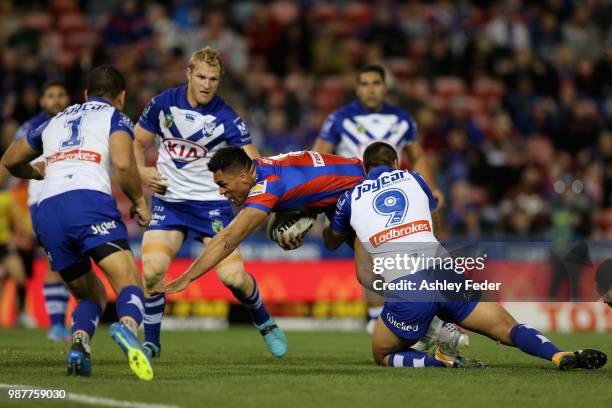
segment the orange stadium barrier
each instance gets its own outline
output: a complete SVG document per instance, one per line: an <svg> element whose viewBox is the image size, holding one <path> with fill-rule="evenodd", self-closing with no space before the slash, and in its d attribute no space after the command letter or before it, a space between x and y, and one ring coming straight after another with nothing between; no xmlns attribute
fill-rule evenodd
<svg viewBox="0 0 612 408"><path fill-rule="evenodd" d="M361 299L361 289L355 278L353 260L328 260L311 262L265 261L246 262L246 267L249 273L256 277L261 294L267 303L283 303L287 302L312 303L319 301L355 301ZM184 292L171 295L169 300L175 302L185 300L191 301L206 300L213 301L236 302L234 298L212 271L190 285ZM35 262L33 278L28 282L28 297L27 308L40 326L48 326L48 321L44 307L44 299L42 293L42 287L46 270L46 263L40 259ZM15 320L14 301L14 285L6 285L6 289L0 300L0 327L12 326ZM187 259L177 259L172 262L168 276L173 278L181 274L192 262ZM106 279L102 279L105 285L110 301L114 301L115 297ZM74 299L70 300L69 312L74 306ZM99 276L104 276L100 271L96 270Z"/></svg>

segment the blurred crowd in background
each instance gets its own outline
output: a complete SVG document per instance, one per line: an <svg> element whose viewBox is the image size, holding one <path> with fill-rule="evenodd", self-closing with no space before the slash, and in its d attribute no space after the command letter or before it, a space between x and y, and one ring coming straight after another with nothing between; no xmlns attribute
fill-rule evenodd
<svg viewBox="0 0 612 408"><path fill-rule="evenodd" d="M135 122L149 99L163 89L184 83L186 61L191 53L208 44L220 50L225 63L225 72L219 92L243 117L263 155L311 148L326 115L354 98L355 70L365 63L382 63L389 72L390 100L407 111L416 119L419 134L446 198L444 236L501 237L551 239L612 239L612 2L603 0L481 1L199 1L195 0L137 1L52 0L23 2L0 0L0 123L4 148L10 143L19 124L38 112L38 89L46 79L61 79L67 83L73 102L80 102L86 73L96 65L109 62L121 70L127 78L128 95L125 111Z"/></svg>

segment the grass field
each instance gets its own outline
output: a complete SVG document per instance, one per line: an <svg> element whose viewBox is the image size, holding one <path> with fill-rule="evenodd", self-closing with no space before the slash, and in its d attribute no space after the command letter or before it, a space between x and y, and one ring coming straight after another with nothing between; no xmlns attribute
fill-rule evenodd
<svg viewBox="0 0 612 408"><path fill-rule="evenodd" d="M161 361L156 359L156 378L151 382L142 382L133 377L120 350L110 338L106 327L101 327L94 339L92 361L93 376L89 378L66 377L64 365L67 345L47 343L44 331L0 330L0 383L29 385L41 388L62 388L74 393L119 400L187 407L419 407L449 407L458 404L471 407L588 407L609 406L612 396L612 365L593 371L558 372L546 361L522 354L518 350L502 346L475 334L471 335L472 344L464 355L481 358L492 366L484 370L442 369L384 369L374 365L369 354L369 337L363 333L317 332L288 332L289 352L281 361L269 356L262 341L254 329L238 328L220 332L163 332L164 347ZM570 348L593 347L612 355L612 334L553 334L549 337L560 346ZM6 389L0 389L0 405L20 407L34 406L53 407L82 405L71 401L30 403L25 401L7 404Z"/></svg>

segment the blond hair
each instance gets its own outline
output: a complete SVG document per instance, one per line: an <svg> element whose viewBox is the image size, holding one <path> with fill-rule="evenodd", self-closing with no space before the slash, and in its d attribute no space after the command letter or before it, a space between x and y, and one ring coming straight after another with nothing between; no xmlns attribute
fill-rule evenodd
<svg viewBox="0 0 612 408"><path fill-rule="evenodd" d="M196 64L205 63L213 67L219 66L220 70L220 73L223 73L223 64L217 50L209 46L205 47L193 53L190 58L188 65L189 69L193 70Z"/></svg>

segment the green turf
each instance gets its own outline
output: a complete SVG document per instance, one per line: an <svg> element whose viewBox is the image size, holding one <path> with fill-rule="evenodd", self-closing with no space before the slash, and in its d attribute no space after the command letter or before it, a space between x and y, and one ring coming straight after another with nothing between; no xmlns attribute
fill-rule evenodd
<svg viewBox="0 0 612 408"><path fill-rule="evenodd" d="M379 407L450 407L454 406L479 407L592 407L609 405L612 395L612 370L609 365L600 370L563 372L555 371L549 362L523 354L518 350L502 346L474 334L470 335L472 344L465 354L488 362L491 367L484 370L440 369L394 369L375 367L369 354L369 338L365 333L303 332L288 333L289 353L282 359L275 359L268 354L258 333L254 329L241 328L218 332L167 332L163 334L164 349L161 360L156 360L155 371L156 378L151 382L142 382L133 377L118 346L113 343L105 326L95 335L93 347L93 378L67 378L64 366L67 345L47 343L44 331L0 330L0 383L23 384L52 388L62 388L81 394L142 402L170 404L185 407ZM612 356L612 334L553 334L549 337L560 346L570 349L584 347L597 348ZM65 402L38 404L43 407L74 406L79 404ZM35 406L26 402L9 404L18 407ZM7 403L0 398L0 406Z"/></svg>

